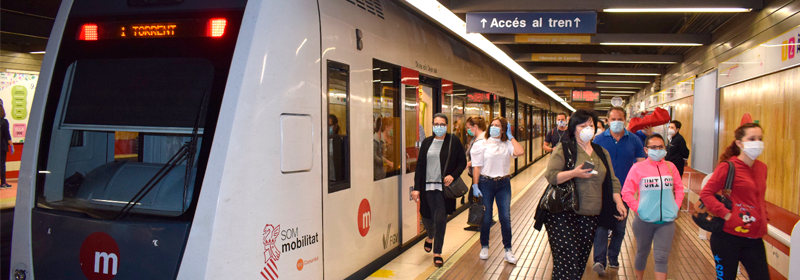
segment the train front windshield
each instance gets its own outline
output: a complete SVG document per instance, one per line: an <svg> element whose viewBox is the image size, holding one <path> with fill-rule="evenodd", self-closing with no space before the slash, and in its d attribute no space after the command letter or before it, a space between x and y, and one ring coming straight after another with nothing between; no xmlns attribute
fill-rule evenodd
<svg viewBox="0 0 800 280"><path fill-rule="evenodd" d="M242 15L240 11L226 12L168 14L157 15L104 18L69 18L65 29L48 94L43 123L36 184L36 203L38 209L84 213L97 219L116 220L131 217L150 217L190 220L199 194Z"/></svg>

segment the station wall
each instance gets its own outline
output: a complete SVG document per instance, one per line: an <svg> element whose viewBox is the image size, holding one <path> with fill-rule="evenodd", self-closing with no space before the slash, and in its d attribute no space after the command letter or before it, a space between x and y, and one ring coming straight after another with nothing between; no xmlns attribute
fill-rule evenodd
<svg viewBox="0 0 800 280"><path fill-rule="evenodd" d="M743 115L748 112L754 121L758 121L764 129L764 140L766 149L759 159L768 165L768 172L766 200L795 214L800 214L800 175L797 167L800 162L800 153L796 153L800 140L800 130L793 126L792 122L800 118L800 84L800 68L794 68L723 88L720 92L719 147L721 153L734 139L734 129L739 126Z"/></svg>

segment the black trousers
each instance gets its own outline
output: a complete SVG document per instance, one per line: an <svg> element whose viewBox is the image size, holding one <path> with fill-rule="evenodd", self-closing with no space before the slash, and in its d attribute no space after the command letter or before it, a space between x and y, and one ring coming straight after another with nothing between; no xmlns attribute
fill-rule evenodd
<svg viewBox="0 0 800 280"><path fill-rule="evenodd" d="M427 233L427 237L434 240L433 245L433 254L441 254L442 250L446 227L447 219L447 212L446 214L444 195L442 191L426 191L426 198L428 205L422 205L419 207L429 207L432 218L421 217Z"/></svg>
<svg viewBox="0 0 800 280"><path fill-rule="evenodd" d="M2 161L2 164L0 164L2 167L0 171L0 177L1 181L0 184L4 185L7 183L6 180L6 167L7 151L0 151L0 161Z"/></svg>
<svg viewBox="0 0 800 280"><path fill-rule="evenodd" d="M551 252L553 256L553 265L552 279L557 280L580 280L585 270L592 248L596 230L598 226L598 220L596 216L589 216L579 215L573 212L564 212L555 214L551 213L545 223L545 225L548 236Z"/></svg>
<svg viewBox="0 0 800 280"><path fill-rule="evenodd" d="M750 279L757 280L761 280L770 279L769 270L763 239L753 239L737 236L724 232L711 234L710 245L715 261L715 267L718 279L727 280L732 280L736 279L739 262L741 262L748 274Z"/></svg>

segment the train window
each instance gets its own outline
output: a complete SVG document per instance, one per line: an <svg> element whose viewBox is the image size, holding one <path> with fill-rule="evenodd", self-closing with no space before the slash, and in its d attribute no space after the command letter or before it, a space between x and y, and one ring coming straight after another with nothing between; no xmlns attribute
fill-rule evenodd
<svg viewBox="0 0 800 280"><path fill-rule="evenodd" d="M205 114L198 114L204 97L208 94L214 74L214 68L209 60L202 58L137 58L133 59L84 59L74 63L75 69L67 99L62 123L64 128L79 129L98 129L102 130L118 128L127 126L138 127L151 131L179 131L189 134L198 121L202 129ZM124 104L124 106L107 106L107 104Z"/></svg>
<svg viewBox="0 0 800 280"><path fill-rule="evenodd" d="M345 64L332 61L327 62L328 120L328 193L332 193L338 191L350 188L349 136L349 66Z"/></svg>
<svg viewBox="0 0 800 280"><path fill-rule="evenodd" d="M400 67L381 61L373 59L373 114L372 118L373 122L372 140L373 144L373 177L374 181L399 175L402 162L401 158L400 125L400 107L401 103L399 99L400 75Z"/></svg>

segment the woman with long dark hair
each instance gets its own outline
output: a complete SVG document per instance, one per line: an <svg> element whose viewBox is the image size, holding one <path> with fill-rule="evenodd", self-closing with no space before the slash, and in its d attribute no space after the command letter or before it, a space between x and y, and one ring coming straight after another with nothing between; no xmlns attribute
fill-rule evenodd
<svg viewBox="0 0 800 280"><path fill-rule="evenodd" d="M600 123L595 113L584 110L578 110L571 117L567 131L571 138L569 142L556 145L546 168L545 177L550 184L562 184L573 179L579 199L579 210L554 213L539 214L543 210L537 210L535 227L539 229L544 222L549 238L549 243L554 260L552 279L582 279L592 247L596 229L599 225L609 228L616 228L616 222L626 218L627 212L620 195L621 185L614 173L612 164L607 151L597 144L591 142L596 133L595 127ZM571 171L566 169L568 160L574 160L574 167ZM594 168L585 168L587 163L593 164ZM569 151L569 155L565 155L564 149Z"/></svg>
<svg viewBox="0 0 800 280"><path fill-rule="evenodd" d="M736 279L738 266L740 261L751 279L770 279L769 271L764 244L762 237L767 234L768 219L765 200L767 169L767 165L757 159L764 149L763 136L763 130L759 124L753 123L747 123L737 128L734 133L735 139L720 157L718 166L702 191L700 197L709 212L716 216L724 218L725 222L722 232L712 234L710 240L711 249L715 258L717 274L722 280ZM729 196L733 206L731 210L727 208L715 198L714 194L724 189L729 169L729 164L733 164L735 175Z"/></svg>
<svg viewBox="0 0 800 280"><path fill-rule="evenodd" d="M510 160L525 153L524 149L514 138L510 130L510 126L505 118L497 117L490 123L489 133L485 135L485 140L474 143L471 149L471 154L473 170L473 183L472 187L474 196L481 197L485 208L480 231L480 240L482 248L479 255L480 259L487 260L489 253L489 239L493 213L493 205L496 199L501 229L503 244L505 251L504 259L509 263L516 264L517 260L512 251L512 238L510 214L511 189L510 180Z"/></svg>
<svg viewBox="0 0 800 280"><path fill-rule="evenodd" d="M419 209L427 234L424 247L425 252L433 252L434 266L440 267L444 264L441 256L447 221L447 216L455 211L457 200L444 197L444 188L449 187L454 180L460 177L466 166L466 159L461 142L454 135L447 133L448 117L444 114L438 113L433 116L433 136L424 139L420 148L414 180L414 189L411 193L413 199L421 201Z"/></svg>
<svg viewBox="0 0 800 280"><path fill-rule="evenodd" d="M10 146L10 153L14 154L14 149L13 144L11 140L10 130L10 126L8 120L4 117L6 116L4 108L0 100L0 116L2 119L0 126L0 133L2 137L0 137L0 161L2 161L2 170L0 170L0 176L2 180L0 184L0 188L11 188L12 186L6 182L6 162L7 154Z"/></svg>

